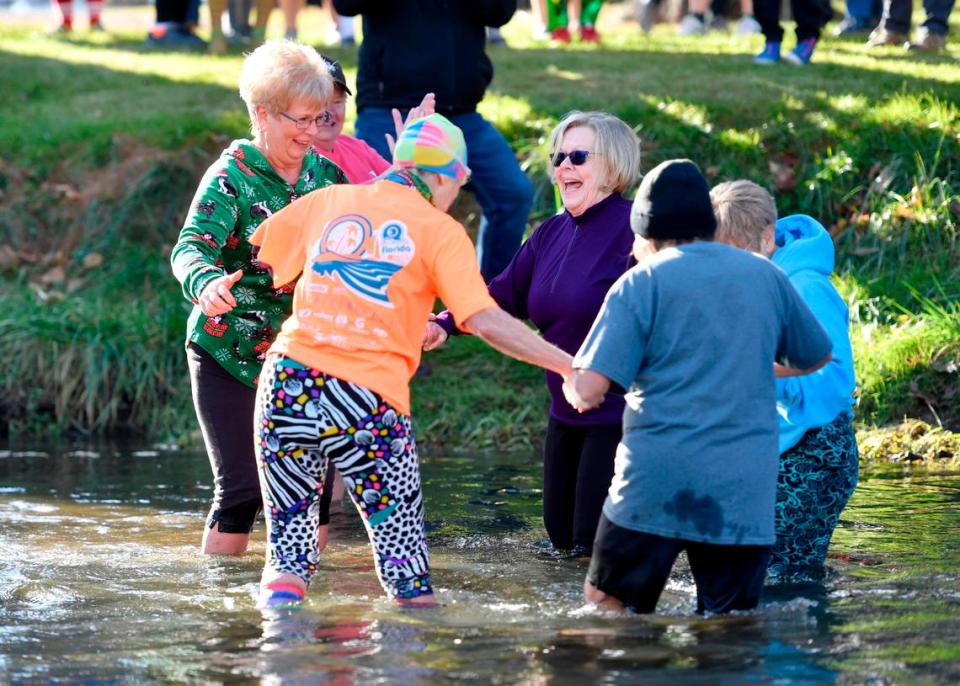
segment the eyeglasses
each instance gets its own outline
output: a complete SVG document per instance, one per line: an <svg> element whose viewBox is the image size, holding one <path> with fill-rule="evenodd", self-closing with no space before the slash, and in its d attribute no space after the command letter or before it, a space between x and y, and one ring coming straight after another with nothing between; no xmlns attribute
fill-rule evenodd
<svg viewBox="0 0 960 686"><path fill-rule="evenodd" d="M560 151L555 153L552 157L552 163L554 167L559 167L568 158L573 166L580 166L586 163L588 156L600 154L595 152L584 150L575 150L568 152L564 152Z"/></svg>
<svg viewBox="0 0 960 686"><path fill-rule="evenodd" d="M326 111L316 117L306 117L296 118L285 112L279 112L280 115L292 122L298 130L307 130L312 122L318 130L323 126L330 123L332 117L331 113Z"/></svg>

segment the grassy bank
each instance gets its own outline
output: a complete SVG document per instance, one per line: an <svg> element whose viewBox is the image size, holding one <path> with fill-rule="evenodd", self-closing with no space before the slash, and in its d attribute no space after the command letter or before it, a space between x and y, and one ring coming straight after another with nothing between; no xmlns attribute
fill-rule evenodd
<svg viewBox="0 0 960 686"><path fill-rule="evenodd" d="M956 52L916 59L894 49L871 52L854 41L825 40L810 69L762 68L748 64L757 40L712 36L701 39L678 39L666 26L643 38L632 25L610 27L605 46L554 50L526 41L525 17L519 16L506 32L515 48L492 50L498 76L481 109L509 137L539 191L533 224L551 211L552 195L544 173L543 138L563 113L573 108L609 110L637 127L643 141L645 170L666 158L684 156L696 160L714 182L747 176L774 189L782 213L807 212L823 220L838 241L838 286L850 305L860 384L859 421L877 427L911 416L955 428L960 424L957 372L960 362L960 264L957 234L960 217L960 69ZM0 28L0 93L9 94L0 113L0 296L6 306L0 312L2 430L27 436L51 432L137 432L160 438L187 437L195 430L180 342L188 309L166 262L199 174L230 138L246 135L245 112L235 90L241 57L150 53L141 47L142 34L131 31L66 42L38 36L28 28ZM459 340L429 357L429 372L414 379L415 414L422 443L452 447L519 447L539 441L547 400L539 371L500 358L475 340ZM356 54L333 50L354 78ZM476 220L469 198L458 209L465 221Z"/></svg>

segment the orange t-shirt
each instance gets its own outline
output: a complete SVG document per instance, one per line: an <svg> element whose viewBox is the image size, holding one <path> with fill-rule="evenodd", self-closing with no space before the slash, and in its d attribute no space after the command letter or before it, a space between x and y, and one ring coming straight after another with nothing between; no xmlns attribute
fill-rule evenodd
<svg viewBox="0 0 960 686"><path fill-rule="evenodd" d="M463 227L448 215L431 206L417 190L388 180L368 185L338 185L306 195L264 221L249 241L260 248L257 260L272 269L275 288L283 286L302 274L294 290L293 310L271 348L299 362L377 392L402 413L409 414L409 381L418 366L426 323L438 295L461 323L485 308L496 307L481 276L473 246Z"/></svg>

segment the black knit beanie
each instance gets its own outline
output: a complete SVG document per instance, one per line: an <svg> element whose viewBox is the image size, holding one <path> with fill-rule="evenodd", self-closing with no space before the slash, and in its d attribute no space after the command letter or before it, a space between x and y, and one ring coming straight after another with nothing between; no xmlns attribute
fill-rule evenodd
<svg viewBox="0 0 960 686"><path fill-rule="evenodd" d="M631 226L634 232L649 240L672 240L711 239L716 229L716 220L710 198L708 185L697 166L690 160L678 159L663 162L645 175L635 197L631 214Z"/></svg>

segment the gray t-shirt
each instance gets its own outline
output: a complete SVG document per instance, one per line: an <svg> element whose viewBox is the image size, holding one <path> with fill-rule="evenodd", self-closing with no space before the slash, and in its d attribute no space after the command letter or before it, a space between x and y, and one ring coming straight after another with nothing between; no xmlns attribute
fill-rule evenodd
<svg viewBox="0 0 960 686"><path fill-rule="evenodd" d="M723 545L765 545L774 543L774 511L778 461L774 360L803 369L820 361L832 350L830 340L780 269L758 255L713 242L697 242L659 251L652 259L628 271L614 285L575 359L573 366L597 371L627 390L623 438L617 452L614 477L602 512L617 526L667 537Z"/></svg>

